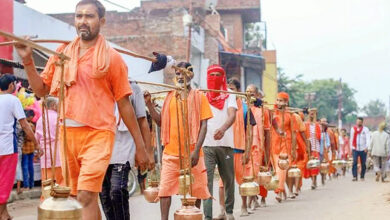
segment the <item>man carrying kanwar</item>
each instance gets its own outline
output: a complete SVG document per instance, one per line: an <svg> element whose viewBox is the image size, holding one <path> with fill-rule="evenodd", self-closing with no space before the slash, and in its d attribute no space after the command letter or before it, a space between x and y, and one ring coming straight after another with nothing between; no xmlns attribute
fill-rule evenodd
<svg viewBox="0 0 390 220"><path fill-rule="evenodd" d="M201 200L211 198L207 185L207 177L205 171L205 162L203 158L203 153L202 146L205 139L207 128L207 122L213 115L208 101L205 95L198 90L191 88L191 80L193 77L193 68L191 64L186 62L180 62L177 66L185 69L192 73L191 75L186 74L181 71L176 70L175 77L176 85L182 88L186 87L189 91L187 101L188 105L187 125L189 129L190 157L186 156L184 134L185 130L184 125L182 108L180 107L183 103L184 97L184 92L178 93L174 91L169 92L164 101L161 113L157 112L151 100L150 93L145 92L146 105L154 121L161 126L161 137L164 148L162 159L162 166L159 192L161 215L161 220L168 220L171 201L171 196L179 193L179 184L180 168L184 169L189 159L192 168L191 173L194 178L192 186L192 196L197 198L196 205L200 209ZM183 84L185 76L187 84ZM181 151L182 159L180 157L179 151ZM184 167L179 167L181 162Z"/></svg>
<svg viewBox="0 0 390 220"><path fill-rule="evenodd" d="M281 203L283 194L285 200L287 197L285 190L285 186L287 174L287 170L282 170L278 164L280 155L287 155L290 163L296 159L296 151L292 149L291 142L292 144L292 131L297 130L296 127L295 118L292 114L287 112L287 108L289 100L289 94L285 92L278 92L275 108L272 116L272 120L271 139L272 143L271 156L276 173L279 179L279 187L275 190L276 196L276 200Z"/></svg>
<svg viewBox="0 0 390 220"><path fill-rule="evenodd" d="M308 135L308 148L310 151L309 159L312 158L320 160L320 151L321 131L321 127L319 123L317 121L317 109L313 108L312 108L308 110L308 119L305 123L306 128L306 132ZM312 183L311 188L313 190L317 188L317 176L319 173L319 168L311 169L307 169L306 167L304 173L304 178L310 178L312 179Z"/></svg>
<svg viewBox="0 0 390 220"><path fill-rule="evenodd" d="M255 84L251 84L247 86L246 92L249 93L252 98L254 98L254 102L249 104L251 111L255 119L255 125L253 125L252 132L253 136L252 141L250 152L253 160L253 168L251 163L247 163L244 175L249 176L253 175L256 178L259 171L260 171L260 167L268 168L269 155L270 143L270 130L271 126L269 109L268 109L262 105L262 99L264 95ZM249 205L254 209L266 206L266 199L268 192L265 186L259 186L259 194L261 198L261 206L257 200L257 196L253 196L250 198ZM253 170L255 172L252 174Z"/></svg>
<svg viewBox="0 0 390 220"><path fill-rule="evenodd" d="M236 182L239 185L241 185L243 181L243 172L244 174L243 164L248 163L249 154L244 154L245 150L246 137L245 130L245 118L247 109L241 98L237 97L237 107L236 118L234 124L232 125L234 137L234 170ZM219 179L219 200L221 211L220 215L213 219L225 219L226 215L225 206L225 195L222 179ZM241 88L241 84L239 80L235 78L228 79L228 85L229 89L235 92L240 92ZM241 196L242 199L241 214L240 216L247 216L253 213L248 211L247 206L247 196Z"/></svg>
<svg viewBox="0 0 390 220"><path fill-rule="evenodd" d="M65 94L65 112L60 113L66 117L61 119L62 127L60 137L64 136L65 130L67 146L62 142L61 151L63 155L67 152L67 163L69 176L71 195L76 196L83 208L82 213L82 219L101 219L98 203L98 195L102 188L103 179L111 158L116 128L116 122L114 114L115 101L123 121L133 137L136 147L136 160L140 169L144 170L149 164L145 149L145 145L129 98L132 92L128 79L127 67L118 52L114 50L99 32L101 28L105 23L105 8L98 0L82 0L76 5L75 20L75 25L78 36L68 44L60 46L57 51L71 58L70 61L65 62L64 74ZM41 76L36 70L32 56L32 48L22 44L16 44L15 46L19 55L22 59L28 79L30 85L36 95L42 97L49 94L58 96L61 83L61 66L57 66L58 57L51 56Z"/></svg>

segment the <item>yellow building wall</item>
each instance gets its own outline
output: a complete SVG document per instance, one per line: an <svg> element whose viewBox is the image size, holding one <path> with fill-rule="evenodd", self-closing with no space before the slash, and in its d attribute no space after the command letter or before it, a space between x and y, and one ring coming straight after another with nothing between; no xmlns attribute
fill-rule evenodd
<svg viewBox="0 0 390 220"><path fill-rule="evenodd" d="M262 52L265 59L265 69L263 72L263 86L262 84L263 91L265 95L264 100L269 103L275 103L278 91L277 72L276 51L274 50L266 50Z"/></svg>

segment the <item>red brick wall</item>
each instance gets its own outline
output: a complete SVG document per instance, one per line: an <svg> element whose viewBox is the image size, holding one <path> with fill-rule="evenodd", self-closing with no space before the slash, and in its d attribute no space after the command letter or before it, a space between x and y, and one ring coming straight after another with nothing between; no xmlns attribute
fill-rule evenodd
<svg viewBox="0 0 390 220"><path fill-rule="evenodd" d="M260 8L260 0L218 0L217 10L226 9L230 9L230 10L234 9L253 8Z"/></svg>
<svg viewBox="0 0 390 220"><path fill-rule="evenodd" d="M231 14L221 14L221 18L223 27L227 29L228 35L228 40L229 44L234 46L235 48L242 49L243 47L243 24L241 14L237 13L233 13Z"/></svg>

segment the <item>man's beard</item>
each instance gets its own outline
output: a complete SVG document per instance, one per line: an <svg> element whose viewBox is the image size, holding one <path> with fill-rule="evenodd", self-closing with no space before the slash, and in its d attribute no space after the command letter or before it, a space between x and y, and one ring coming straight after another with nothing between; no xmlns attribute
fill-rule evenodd
<svg viewBox="0 0 390 220"><path fill-rule="evenodd" d="M94 39L98 36L100 30L99 28L95 31L97 32L92 32L90 28L88 27L85 28L88 30L79 31L81 30L77 29L77 32L80 38L84 41L90 41Z"/></svg>
<svg viewBox="0 0 390 220"><path fill-rule="evenodd" d="M179 81L181 82L177 81L176 83L176 87L177 86L181 88L184 88L185 86L184 81ZM187 81L187 87L191 84L190 81Z"/></svg>

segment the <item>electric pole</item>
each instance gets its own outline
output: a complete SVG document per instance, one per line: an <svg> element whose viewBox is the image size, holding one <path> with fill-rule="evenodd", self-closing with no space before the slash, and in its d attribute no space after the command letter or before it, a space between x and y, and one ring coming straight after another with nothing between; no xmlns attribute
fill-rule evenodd
<svg viewBox="0 0 390 220"><path fill-rule="evenodd" d="M342 79L340 78L339 82L338 99L338 127L340 132L342 128L342 110L343 106L342 101L343 94L342 87Z"/></svg>

